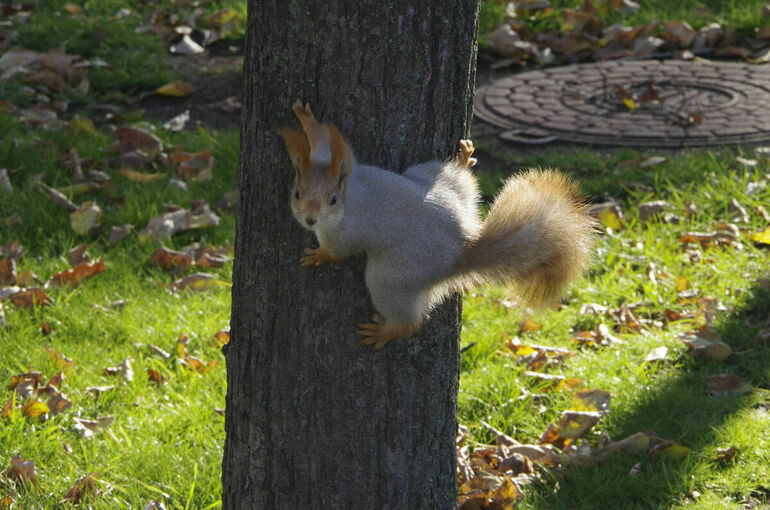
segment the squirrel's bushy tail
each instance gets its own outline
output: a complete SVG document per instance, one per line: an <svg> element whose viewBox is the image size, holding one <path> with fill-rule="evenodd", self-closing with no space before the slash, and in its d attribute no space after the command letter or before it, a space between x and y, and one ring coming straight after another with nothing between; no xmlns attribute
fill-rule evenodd
<svg viewBox="0 0 770 510"><path fill-rule="evenodd" d="M482 283L506 283L523 305L536 307L556 301L570 282L580 275L589 261L597 222L588 214L587 203L575 184L564 174L550 170L531 170L525 173L511 177L497 196L482 226L478 237L470 241L466 247L459 265L460 285L467 288Z"/></svg>

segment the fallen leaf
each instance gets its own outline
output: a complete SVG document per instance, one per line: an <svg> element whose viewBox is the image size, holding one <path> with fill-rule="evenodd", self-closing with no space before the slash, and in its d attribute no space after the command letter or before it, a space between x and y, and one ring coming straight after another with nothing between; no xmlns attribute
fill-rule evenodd
<svg viewBox="0 0 770 510"><path fill-rule="evenodd" d="M70 369L74 367L74 362L69 358L59 351L46 346L45 349L48 356L54 364L58 369Z"/></svg>
<svg viewBox="0 0 770 510"><path fill-rule="evenodd" d="M696 331L694 332L683 333L679 335L679 339L688 347L690 355L696 360L703 360L722 361L731 355L732 351L730 346L722 342L718 334L712 331Z"/></svg>
<svg viewBox="0 0 770 510"><path fill-rule="evenodd" d="M45 402L37 401L31 401L23 406L22 411L23 415L29 418L35 418L43 415L49 412L49 408Z"/></svg>
<svg viewBox="0 0 770 510"><path fill-rule="evenodd" d="M75 424L75 429L82 433L84 438L88 438L104 430L115 420L115 416L111 415L100 417L98 417L94 420L90 420L73 417L73 421Z"/></svg>
<svg viewBox="0 0 770 510"><path fill-rule="evenodd" d="M112 367L108 367L103 370L106 375L120 375L122 379L128 382L132 381L134 374L131 364L132 358L127 357L122 363L116 366Z"/></svg>
<svg viewBox="0 0 770 510"><path fill-rule="evenodd" d="M218 331L214 334L213 339L214 343L218 346L225 345L229 343L230 339L230 329L223 329Z"/></svg>
<svg viewBox="0 0 770 510"><path fill-rule="evenodd" d="M211 360L207 363L196 357L190 355L186 355L181 361L183 365L202 374L207 372L217 366L219 360Z"/></svg>
<svg viewBox="0 0 770 510"><path fill-rule="evenodd" d="M181 209L180 210L168 212L156 217L150 219L147 225L139 234L140 241L163 241L171 237L174 233L191 228L192 214L189 210Z"/></svg>
<svg viewBox="0 0 770 510"><path fill-rule="evenodd" d="M599 389L586 389L582 390L578 390L573 396L568 409L575 411L598 412L603 416L609 413L611 397L610 393Z"/></svg>
<svg viewBox="0 0 770 510"><path fill-rule="evenodd" d="M733 460L738 454L738 450L733 446L730 446L726 448L718 448L716 457L711 461L720 465L724 465Z"/></svg>
<svg viewBox="0 0 770 510"><path fill-rule="evenodd" d="M53 302L51 298L47 296L43 290L38 288L28 288L15 293L9 296L9 298L14 305L31 310L36 306L48 306Z"/></svg>
<svg viewBox="0 0 770 510"><path fill-rule="evenodd" d="M107 149L114 154L125 154L133 151L137 151L145 155L151 160L157 156L162 152L163 146L161 140L154 135L146 131L137 128L127 127L123 126L116 129L115 134L117 141Z"/></svg>
<svg viewBox="0 0 770 510"><path fill-rule="evenodd" d="M167 510L163 502L155 500L150 500L145 506L143 510Z"/></svg>
<svg viewBox="0 0 770 510"><path fill-rule="evenodd" d="M638 206L638 210L639 216L641 221L647 221L652 217L662 212L669 206L668 202L661 200L645 202Z"/></svg>
<svg viewBox="0 0 770 510"><path fill-rule="evenodd" d="M534 332L542 330L542 324L539 324L532 320L530 316L527 316L520 322L519 327L521 332Z"/></svg>
<svg viewBox="0 0 770 510"><path fill-rule="evenodd" d="M614 231L622 230L625 226L622 217L622 212L618 206L614 204L610 204L602 209L598 214L598 218L602 224Z"/></svg>
<svg viewBox="0 0 770 510"><path fill-rule="evenodd" d="M184 289L188 289L201 292L202 291L208 291L222 285L226 285L226 283L215 279L215 276L205 273L195 273L184 278L175 281L170 285L170 289L173 293Z"/></svg>
<svg viewBox="0 0 770 510"><path fill-rule="evenodd" d="M66 493L64 497L59 503L78 503L86 497L94 492L97 485L98 477L98 473L92 472L78 479L70 490Z"/></svg>
<svg viewBox="0 0 770 510"><path fill-rule="evenodd" d="M147 372L149 381L159 387L160 387L165 380L165 377L156 370L147 368Z"/></svg>
<svg viewBox="0 0 770 510"><path fill-rule="evenodd" d="M67 198L64 194L57 190L48 186L41 181L37 181L35 187L45 193L54 204L70 211L77 211L78 207Z"/></svg>
<svg viewBox="0 0 770 510"><path fill-rule="evenodd" d="M212 170L214 161L211 149L207 149L193 154L183 153L175 155L173 160L178 162L176 173L178 177L188 182L203 182L213 180Z"/></svg>
<svg viewBox="0 0 770 510"><path fill-rule="evenodd" d="M16 266L15 260L11 258L4 258L0 260L0 286L11 286L16 284L17 275Z"/></svg>
<svg viewBox="0 0 770 510"><path fill-rule="evenodd" d="M192 255L178 251L171 250L161 245L152 255L150 259L153 264L165 269L173 267L178 267L185 268L195 263Z"/></svg>
<svg viewBox="0 0 770 510"><path fill-rule="evenodd" d="M34 461L23 461L18 453L11 460L11 467L2 472L2 476L15 482L20 482L23 484L30 483L35 486L37 486L37 474Z"/></svg>
<svg viewBox="0 0 770 510"><path fill-rule="evenodd" d="M189 337L185 333L181 333L177 339L176 346L177 355L181 358L185 357L187 353L187 346L189 343Z"/></svg>
<svg viewBox="0 0 770 510"><path fill-rule="evenodd" d="M74 287L78 286L80 282L90 278L105 271L106 270L106 266L103 261L103 255L99 261L92 264L86 263L82 263L73 269L59 272L54 274L51 281L55 285L63 285L66 283Z"/></svg>
<svg viewBox="0 0 770 510"><path fill-rule="evenodd" d="M171 356L168 352L153 344L148 344L148 346L152 352L162 357L163 359L168 360L172 357Z"/></svg>
<svg viewBox="0 0 770 510"><path fill-rule="evenodd" d="M770 226L763 231L750 234L750 238L755 242L763 244L770 245Z"/></svg>
<svg viewBox="0 0 770 510"><path fill-rule="evenodd" d="M648 363L652 363L665 360L667 356L668 350L667 346L660 346L650 351L645 357L644 361Z"/></svg>
<svg viewBox="0 0 770 510"><path fill-rule="evenodd" d="M690 452L689 448L676 441L668 440L669 441L664 441L652 447L650 454L652 457L661 458L669 460L680 460L689 456Z"/></svg>
<svg viewBox="0 0 770 510"><path fill-rule="evenodd" d="M145 173L134 170L127 168L122 168L117 171L125 177L130 180L136 182L146 183L150 183L163 178L167 176L167 173L163 172L157 173Z"/></svg>
<svg viewBox="0 0 770 510"><path fill-rule="evenodd" d="M102 214L101 208L95 202L89 201L83 204L70 214L70 225L77 235L85 235L90 233L98 227Z"/></svg>
<svg viewBox="0 0 770 510"><path fill-rule="evenodd" d="M84 389L84 393L88 394L90 393L94 395L95 400L98 400L101 394L112 391L117 387L114 385L107 385L105 386L99 386L87 387Z"/></svg>
<svg viewBox="0 0 770 510"><path fill-rule="evenodd" d="M169 51L174 54L183 55L190 55L202 53L206 50L193 40L189 35L185 34L181 40L177 43L169 47Z"/></svg>
<svg viewBox="0 0 770 510"><path fill-rule="evenodd" d="M67 398L62 392L56 391L46 404L52 415L56 415L69 409L72 405L72 401Z"/></svg>
<svg viewBox="0 0 770 510"><path fill-rule="evenodd" d="M707 376L706 383L710 394L715 396L728 395L737 395L750 393L753 388L742 378L736 375L722 374Z"/></svg>
<svg viewBox="0 0 770 510"><path fill-rule="evenodd" d="M153 93L156 94L175 97L184 97L193 93L194 89L189 83L182 81L175 81L157 88Z"/></svg>
<svg viewBox="0 0 770 510"><path fill-rule="evenodd" d="M133 225L129 224L125 224L120 226L113 226L110 233L109 240L110 244L114 244L128 236L134 229Z"/></svg>

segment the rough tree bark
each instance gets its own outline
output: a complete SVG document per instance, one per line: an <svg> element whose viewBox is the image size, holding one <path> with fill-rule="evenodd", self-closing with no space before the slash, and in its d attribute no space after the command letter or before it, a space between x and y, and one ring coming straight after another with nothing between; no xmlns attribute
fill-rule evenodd
<svg viewBox="0 0 770 510"><path fill-rule="evenodd" d="M312 234L303 230L292 217L288 204L292 175L289 159L275 129L282 125L298 126L290 107L297 97L310 103L317 118L337 125L360 160L402 172L408 165L434 158L446 159L455 152L457 140L468 135L475 75L478 0L332 0L324 1L250 0L245 58L242 133L239 172L240 204L237 223L230 344L226 348L228 383L223 480L223 509L335 508L378 509L452 508L456 505L455 448L460 302L457 297L440 307L415 338L395 341L377 354L357 344L354 323L369 319L373 311L363 281L364 257L313 269L300 268L298 261L303 248L317 246Z"/></svg>

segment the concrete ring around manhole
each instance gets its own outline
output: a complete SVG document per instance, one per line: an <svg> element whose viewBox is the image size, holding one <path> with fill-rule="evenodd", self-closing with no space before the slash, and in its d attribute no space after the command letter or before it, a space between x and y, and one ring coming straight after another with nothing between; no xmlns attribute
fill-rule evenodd
<svg viewBox="0 0 770 510"><path fill-rule="evenodd" d="M502 129L501 139L527 144L545 144L556 141L611 145L654 147L678 147L723 144L770 142L770 66L721 62L636 60L582 64L525 72L499 79L479 89L476 94L474 109L476 117Z"/></svg>

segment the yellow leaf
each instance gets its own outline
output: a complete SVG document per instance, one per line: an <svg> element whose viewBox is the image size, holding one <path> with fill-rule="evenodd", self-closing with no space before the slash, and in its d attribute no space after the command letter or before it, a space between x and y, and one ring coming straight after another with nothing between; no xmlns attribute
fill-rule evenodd
<svg viewBox="0 0 770 510"><path fill-rule="evenodd" d="M763 231L751 234L750 236L753 241L765 244L770 244L770 226Z"/></svg>
<svg viewBox="0 0 770 510"><path fill-rule="evenodd" d="M153 92L155 94L177 97L182 97L190 95L194 90L192 86L186 82L182 81L175 81L160 87Z"/></svg>
<svg viewBox="0 0 770 510"><path fill-rule="evenodd" d="M49 408L45 402L35 401L31 401L25 405L22 409L23 415L30 418L34 418L40 416L49 412Z"/></svg>
<svg viewBox="0 0 770 510"><path fill-rule="evenodd" d="M611 206L607 206L599 212L598 217L602 224L610 228L614 231L618 231L623 229L625 225L615 210L615 208Z"/></svg>
<svg viewBox="0 0 770 510"><path fill-rule="evenodd" d="M133 170L126 168L122 168L117 171L125 177L130 180L136 182L148 183L153 182L166 176L167 175L165 172L155 173L144 173Z"/></svg>
<svg viewBox="0 0 770 510"><path fill-rule="evenodd" d="M633 99L630 97L624 97L623 99L623 103L628 109L634 111L637 107L637 106Z"/></svg>
<svg viewBox="0 0 770 510"><path fill-rule="evenodd" d="M686 276L680 276L675 279L675 288L677 292L681 292L688 289L689 288L688 279Z"/></svg>
<svg viewBox="0 0 770 510"><path fill-rule="evenodd" d="M653 456L670 460L677 460L685 458L689 455L691 449L675 441L665 441L653 447L652 454Z"/></svg>
<svg viewBox="0 0 770 510"><path fill-rule="evenodd" d="M538 331L542 329L542 324L537 323L528 316L523 320L522 320L519 326L521 332L533 332Z"/></svg>

